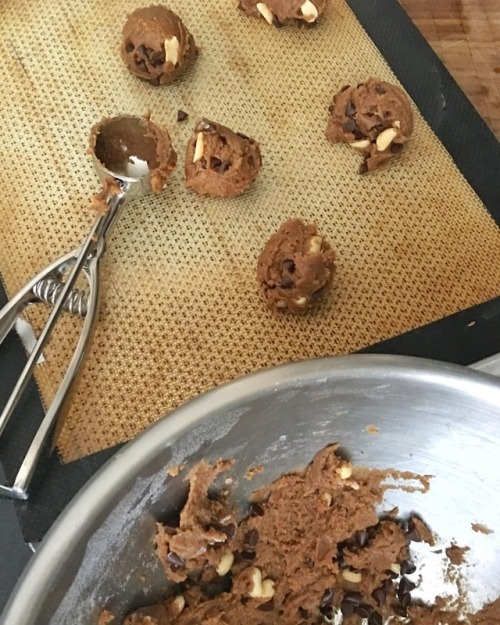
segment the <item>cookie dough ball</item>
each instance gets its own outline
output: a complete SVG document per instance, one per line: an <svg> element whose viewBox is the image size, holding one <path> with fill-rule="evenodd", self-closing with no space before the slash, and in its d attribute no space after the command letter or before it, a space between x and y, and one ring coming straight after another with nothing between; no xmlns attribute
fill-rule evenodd
<svg viewBox="0 0 500 625"><path fill-rule="evenodd" d="M193 38L177 15L165 7L160 5L138 9L129 15L122 34L121 56L131 73L155 85L161 85L170 84L181 75L197 56L197 49Z"/></svg>
<svg viewBox="0 0 500 625"><path fill-rule="evenodd" d="M413 116L409 98L401 88L386 82L371 79L354 87L346 85L334 98L330 110L330 116L326 131L326 137L334 143L343 142L364 154L364 161L360 168L360 173L377 169L393 157L401 153L413 130Z"/></svg>
<svg viewBox="0 0 500 625"><path fill-rule="evenodd" d="M208 195L222 197L236 196L246 190L256 178L262 165L262 161L259 146L256 141L240 133L236 133L224 126L208 120L203 120L197 125L186 150L185 167L186 185L202 195Z"/></svg>
<svg viewBox="0 0 500 625"><path fill-rule="evenodd" d="M280 27L291 22L294 22L300 25L307 25L312 26L316 25L318 18L324 11L329 0L268 0L264 3L256 0L240 0L239 7L246 15L255 17L264 18L270 25L274 25Z"/></svg>
<svg viewBox="0 0 500 625"><path fill-rule="evenodd" d="M271 236L258 260L257 277L261 293L271 309L279 311L290 311L301 315L321 301L327 292L334 274L334 262L335 256L330 246L319 233L315 224L306 225L301 219L293 219L284 223L276 233Z"/></svg>

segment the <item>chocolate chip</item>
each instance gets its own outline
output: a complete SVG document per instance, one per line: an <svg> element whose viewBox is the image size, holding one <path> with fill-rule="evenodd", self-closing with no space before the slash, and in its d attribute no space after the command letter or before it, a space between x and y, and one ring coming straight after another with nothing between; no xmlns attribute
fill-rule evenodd
<svg viewBox="0 0 500 625"><path fill-rule="evenodd" d="M386 90L380 85L376 85L375 89L376 93L381 95L386 93Z"/></svg>
<svg viewBox="0 0 500 625"><path fill-rule="evenodd" d="M265 603L261 604L257 607L258 610L267 612L275 610L274 609L274 603L273 598Z"/></svg>
<svg viewBox="0 0 500 625"><path fill-rule="evenodd" d="M184 111L179 109L177 113L177 122L181 122L186 120L190 116Z"/></svg>
<svg viewBox="0 0 500 625"><path fill-rule="evenodd" d="M218 169L222 163L222 161L218 158L213 156L211 157L210 158L210 168L214 169Z"/></svg>
<svg viewBox="0 0 500 625"><path fill-rule="evenodd" d="M258 530L254 529L253 529L248 532L245 535L243 540L244 540L245 545L250 547L254 547L257 545L259 538L259 534Z"/></svg>
<svg viewBox="0 0 500 625"><path fill-rule="evenodd" d="M353 131L354 136L356 140L361 140L366 138L366 137L360 130L360 129L356 127Z"/></svg>
<svg viewBox="0 0 500 625"><path fill-rule="evenodd" d="M368 166L365 161L360 165L359 170L359 174L362 175L368 172Z"/></svg>
<svg viewBox="0 0 500 625"><path fill-rule="evenodd" d="M398 616L405 617L407 616L407 610L403 606L396 604L395 603L392 607L393 610Z"/></svg>
<svg viewBox="0 0 500 625"><path fill-rule="evenodd" d="M237 131L236 135L245 140L250 140L250 138L242 133L238 132Z"/></svg>
<svg viewBox="0 0 500 625"><path fill-rule="evenodd" d="M299 607L298 610L301 617L305 619L308 619L310 614L308 610L301 607Z"/></svg>
<svg viewBox="0 0 500 625"><path fill-rule="evenodd" d="M346 106L345 111L346 116L350 117L354 115L356 112L356 110L352 102L350 100Z"/></svg>
<svg viewBox="0 0 500 625"><path fill-rule="evenodd" d="M343 616L347 618L353 615L354 613L354 607L355 607L351 602L343 600L340 605L340 608Z"/></svg>
<svg viewBox="0 0 500 625"><path fill-rule="evenodd" d="M136 67L139 71L143 72L148 73L147 67L144 61L145 60L140 59L138 60L136 60Z"/></svg>
<svg viewBox="0 0 500 625"><path fill-rule="evenodd" d="M218 523L212 523L209 527L214 529L219 532L226 534L227 540L231 540L234 536L236 531L236 525L232 523L226 525Z"/></svg>
<svg viewBox="0 0 500 625"><path fill-rule="evenodd" d="M252 551L242 551L240 555L245 560L254 560L256 556L256 553Z"/></svg>
<svg viewBox="0 0 500 625"><path fill-rule="evenodd" d="M254 167L255 163L255 161L254 157L250 155L247 159L247 162L250 167Z"/></svg>
<svg viewBox="0 0 500 625"><path fill-rule="evenodd" d="M185 567L185 563L184 559L174 552L171 551L167 553L166 560L170 567L173 572L179 571Z"/></svg>
<svg viewBox="0 0 500 625"><path fill-rule="evenodd" d="M333 598L333 593L332 589L328 588L324 591L322 598L321 597L320 607L330 607L332 606Z"/></svg>
<svg viewBox="0 0 500 625"><path fill-rule="evenodd" d="M398 586L397 594L400 599L402 598L400 597L406 594L409 593L416 588L416 584L409 580L405 577L402 577Z"/></svg>
<svg viewBox="0 0 500 625"><path fill-rule="evenodd" d="M228 161L223 161L219 167L218 170L219 173L223 174L227 171L229 170L231 163Z"/></svg>
<svg viewBox="0 0 500 625"><path fill-rule="evenodd" d="M219 138L220 141L222 145L227 145L227 140L225 136L220 135Z"/></svg>
<svg viewBox="0 0 500 625"><path fill-rule="evenodd" d="M328 112L331 113L333 112L335 108L335 104L333 102L328 108Z"/></svg>
<svg viewBox="0 0 500 625"><path fill-rule="evenodd" d="M273 18L273 24L276 28L280 28L283 27L284 24L278 19L276 15L274 15Z"/></svg>
<svg viewBox="0 0 500 625"><path fill-rule="evenodd" d="M149 84L156 86L160 85L160 76L159 76L152 78L148 79Z"/></svg>
<svg viewBox="0 0 500 625"><path fill-rule="evenodd" d="M406 535L406 538L407 542L421 542L421 537L413 522L412 523L411 519L408 525L408 531Z"/></svg>
<svg viewBox="0 0 500 625"><path fill-rule="evenodd" d="M256 502L251 502L250 506L250 510L249 512L250 516L263 516L264 514L264 509L260 503Z"/></svg>
<svg viewBox="0 0 500 625"><path fill-rule="evenodd" d="M350 85L345 85L341 88L340 93L341 93L345 91L350 88Z"/></svg>
<svg viewBox="0 0 500 625"><path fill-rule="evenodd" d="M383 621L381 614L375 611L373 611L370 615L368 621L368 625L382 625Z"/></svg>
<svg viewBox="0 0 500 625"><path fill-rule="evenodd" d="M199 162L204 170L205 169L207 168L207 161L205 157L202 157Z"/></svg>
<svg viewBox="0 0 500 625"><path fill-rule="evenodd" d="M416 566L413 562L409 560L406 560L402 562L401 567L401 574L404 575L411 574L415 572L416 570Z"/></svg>
<svg viewBox="0 0 500 625"><path fill-rule="evenodd" d="M394 154L400 154L403 150L403 144L396 143L392 143L390 149L390 151Z"/></svg>
<svg viewBox="0 0 500 625"><path fill-rule="evenodd" d="M357 614L363 618L368 618L372 612L372 608L369 604L363 603L362 604L355 606L354 610Z"/></svg>
<svg viewBox="0 0 500 625"><path fill-rule="evenodd" d="M401 606L404 609L408 608L411 602L411 597L410 593L407 593L402 595L399 599Z"/></svg>
<svg viewBox="0 0 500 625"><path fill-rule="evenodd" d="M282 265L284 270L289 272L290 273L294 273L296 269L296 267L294 261L290 259L287 259L283 260Z"/></svg>
<svg viewBox="0 0 500 625"><path fill-rule="evenodd" d="M361 593L356 591L349 591L344 594L343 599L343 600L351 602L354 605L359 605L362 601L363 597Z"/></svg>
<svg viewBox="0 0 500 625"><path fill-rule="evenodd" d="M132 53L135 47L134 45L131 41L127 41L125 45L125 49L126 53Z"/></svg>
<svg viewBox="0 0 500 625"><path fill-rule="evenodd" d="M369 533L365 531L358 531L356 535L356 539L359 546L362 548L368 543L369 537Z"/></svg>
<svg viewBox="0 0 500 625"><path fill-rule="evenodd" d="M352 132L357 128L356 124L353 119L350 118L344 122L343 125L343 130L346 132Z"/></svg>
<svg viewBox="0 0 500 625"><path fill-rule="evenodd" d="M372 593L372 597L379 607L383 605L384 605L385 601L386 601L387 593L386 589L383 587L377 587Z"/></svg>
<svg viewBox="0 0 500 625"><path fill-rule="evenodd" d="M149 60L154 67L158 67L164 64L165 62L165 55L164 51L160 51L158 52L154 52L151 54L147 54Z"/></svg>
<svg viewBox="0 0 500 625"><path fill-rule="evenodd" d="M288 289L293 287L294 285L294 281L288 276L284 276L281 280L279 285L281 288Z"/></svg>

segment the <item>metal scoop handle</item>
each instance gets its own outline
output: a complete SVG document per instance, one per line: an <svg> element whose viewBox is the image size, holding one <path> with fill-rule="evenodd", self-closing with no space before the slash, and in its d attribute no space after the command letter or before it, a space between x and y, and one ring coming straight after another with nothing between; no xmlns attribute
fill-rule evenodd
<svg viewBox="0 0 500 625"><path fill-rule="evenodd" d="M99 302L99 263L105 251L106 238L121 214L128 190L128 184L117 180L121 193L111 192L105 200L108 208L107 212L95 221L88 236L81 246L60 258L37 275L0 311L0 344L11 329L20 313L28 304L43 300L40 296L40 286L52 278L58 283L63 274L72 266L68 277L56 297L53 309L0 416L0 436L1 436L31 376L42 351L53 330L59 316L74 292L73 288L79 275L83 273L88 281L88 292L85 303L83 327L74 353L71 359L61 384L25 456L12 486L0 485L0 494L19 499L27 499L28 495L27 490L40 456L54 430L64 402L71 388L84 357L91 338L97 314Z"/></svg>

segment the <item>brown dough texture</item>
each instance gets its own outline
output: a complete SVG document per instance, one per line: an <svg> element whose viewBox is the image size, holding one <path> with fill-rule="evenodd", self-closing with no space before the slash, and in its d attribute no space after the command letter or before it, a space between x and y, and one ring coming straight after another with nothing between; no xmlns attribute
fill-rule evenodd
<svg viewBox="0 0 500 625"><path fill-rule="evenodd" d="M330 246L318 232L317 226L313 224L306 225L301 219L291 219L283 224L277 232L271 236L258 259L257 276L260 291L270 309L277 311L289 311L294 313L303 314L320 302L325 296L332 281L335 269L334 262L335 256Z"/></svg>
<svg viewBox="0 0 500 625"><path fill-rule="evenodd" d="M129 158L138 157L147 162L150 170L150 181L151 189L155 192L160 192L164 187L166 182L173 172L177 162L177 155L172 145L168 131L152 122L148 114L140 120L141 135L137 134L135 125L129 126L127 116L112 118L105 118L93 126L90 133L88 153L93 154L113 172L113 162L121 163L125 154ZM103 197L113 181L108 181L102 193L94 197L91 208L100 212L107 210Z"/></svg>
<svg viewBox="0 0 500 625"><path fill-rule="evenodd" d="M319 17L325 10L329 0L268 0L264 3L266 8L262 8L262 3L257 0L240 0L239 7L246 15L259 18L264 18L270 24L280 27L290 23L295 23L301 26L315 26Z"/></svg>
<svg viewBox="0 0 500 625"><path fill-rule="evenodd" d="M396 508L380 520L375 511L383 498L386 478L421 479L413 474L353 467L337 453L338 445L330 445L318 453L306 469L287 474L253 493L247 517L238 524L234 517L228 492L215 494L213 483L217 476L231 467L232 462L220 461L213 466L203 461L189 473L190 491L177 528L157 524L156 549L168 580L178 583L161 603L136 610L125 618L123 625L292 625L322 625L341 609L344 625L360 625L368 619L369 625L380 625L390 617L409 615L413 625L459 625L458 613L446 612L446 602L439 597L433 607L411 604L411 593L415 586L406 576L418 571L409 559L409 542L427 537L429 530L420 519L417 530L415 519L400 520ZM470 625L491 625L498 622L499 606L497 601L469 618Z"/></svg>
<svg viewBox="0 0 500 625"><path fill-rule="evenodd" d="M193 37L186 28L180 18L174 13L162 5L158 5L138 9L129 15L122 32L121 56L130 72L138 77L148 81L153 85L163 85L170 84L179 77L194 60L198 53Z"/></svg>
<svg viewBox="0 0 500 625"><path fill-rule="evenodd" d="M255 140L215 122L204 119L196 126L194 133L187 146L185 160L185 174L187 187L191 188L199 194L221 197L230 197L238 195L245 191L257 177L262 165L262 160L259 145Z"/></svg>
<svg viewBox="0 0 500 625"><path fill-rule="evenodd" d="M399 87L383 81L370 79L363 83L353 86L344 86L334 98L330 109L330 115L326 131L327 138L334 143L343 142L360 151L365 157L360 169L360 174L379 168L392 158L401 153L413 130L413 117L410 100L404 91Z"/></svg>

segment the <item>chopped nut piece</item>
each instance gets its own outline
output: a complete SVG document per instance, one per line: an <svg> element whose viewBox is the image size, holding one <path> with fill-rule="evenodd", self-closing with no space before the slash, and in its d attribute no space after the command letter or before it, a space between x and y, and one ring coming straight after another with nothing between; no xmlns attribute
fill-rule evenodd
<svg viewBox="0 0 500 625"><path fill-rule="evenodd" d="M400 564L395 562L396 563L391 564L390 569L392 572L398 575L400 575L401 571L401 567Z"/></svg>
<svg viewBox="0 0 500 625"><path fill-rule="evenodd" d="M310 23L316 21L318 17L318 11L315 5L310 0L306 0L300 7L302 14L307 22Z"/></svg>
<svg viewBox="0 0 500 625"><path fill-rule="evenodd" d="M307 298L304 296L301 297L295 300L295 304L300 307L302 307L306 305L307 303Z"/></svg>
<svg viewBox="0 0 500 625"><path fill-rule="evenodd" d="M197 136L195 151L193 158L193 163L197 162L199 160L203 157L204 151L204 139L203 132L199 132Z"/></svg>
<svg viewBox="0 0 500 625"><path fill-rule="evenodd" d="M272 25L274 20L274 16L272 12L269 8L265 3L257 3L256 7L259 12L270 25Z"/></svg>
<svg viewBox="0 0 500 625"><path fill-rule="evenodd" d="M400 129L401 127L401 122L398 120L396 120L393 125L394 125L395 128Z"/></svg>
<svg viewBox="0 0 500 625"><path fill-rule="evenodd" d="M174 599L170 605L168 609L169 615L172 618L176 618L183 610L186 604L184 597L181 595L177 595Z"/></svg>
<svg viewBox="0 0 500 625"><path fill-rule="evenodd" d="M220 562L216 568L217 574L222 577L227 574L230 570L234 562L234 554L231 552L227 552L222 555Z"/></svg>
<svg viewBox="0 0 500 625"><path fill-rule="evenodd" d="M319 253L321 250L322 241L322 237L318 236L312 236L309 242L309 253L312 254Z"/></svg>
<svg viewBox="0 0 500 625"><path fill-rule="evenodd" d="M272 579L267 578L262 581L262 589L261 598L266 599L272 599L275 593L275 583Z"/></svg>
<svg viewBox="0 0 500 625"><path fill-rule="evenodd" d="M368 139L362 139L364 140L355 141L349 144L352 148L359 149L365 149L369 147L370 145L370 140Z"/></svg>
<svg viewBox="0 0 500 625"><path fill-rule="evenodd" d="M251 581L252 585L248 593L250 597L255 598L262 598L262 574L260 569L256 567L253 567L251 573Z"/></svg>
<svg viewBox="0 0 500 625"><path fill-rule="evenodd" d="M393 128L387 128L379 134L376 140L377 151L383 151L387 149L397 135L397 131Z"/></svg>
<svg viewBox="0 0 500 625"><path fill-rule="evenodd" d="M329 493L324 493L322 496L322 498L328 507L330 507L332 504L333 499L331 494Z"/></svg>
<svg viewBox="0 0 500 625"><path fill-rule="evenodd" d="M346 569L342 570L342 577L347 581L353 583L359 583L362 581L362 577L361 573L349 569Z"/></svg>
<svg viewBox="0 0 500 625"><path fill-rule="evenodd" d="M337 474L342 480L346 480L352 476L352 466L351 462L343 461L337 469L335 470Z"/></svg>
<svg viewBox="0 0 500 625"><path fill-rule="evenodd" d="M285 301L281 300L279 300L276 305L279 308L286 308L287 305Z"/></svg>
<svg viewBox="0 0 500 625"><path fill-rule="evenodd" d="M165 63L169 62L176 66L179 60L179 41L175 35L170 39L165 39L164 43L165 51Z"/></svg>

